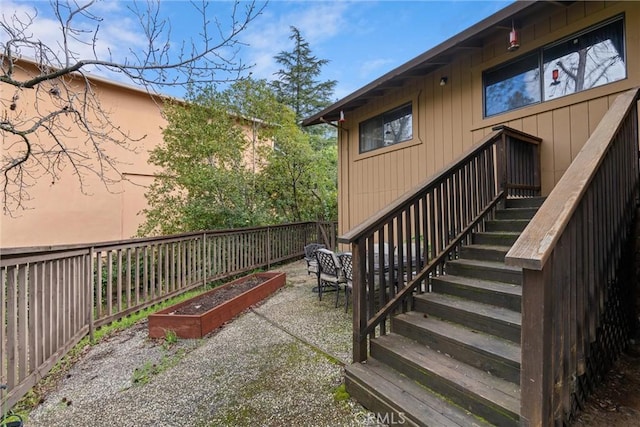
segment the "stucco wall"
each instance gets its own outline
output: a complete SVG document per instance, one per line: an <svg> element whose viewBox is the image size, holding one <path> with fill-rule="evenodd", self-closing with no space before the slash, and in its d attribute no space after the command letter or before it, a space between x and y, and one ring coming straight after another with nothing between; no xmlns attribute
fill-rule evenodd
<svg viewBox="0 0 640 427"><path fill-rule="evenodd" d="M25 202L25 208L2 214L0 226L0 247L33 246L81 243L125 239L133 236L144 218L137 213L146 206L144 192L153 179L154 167L148 164L148 152L162 140L161 128L165 122L161 115L161 100L151 98L147 93L122 86L94 80L94 89L104 109L108 111L112 121L138 141L132 142L128 150L105 142L105 150L119 162L118 167L125 180L106 186L102 180L89 172L83 176L83 189L69 164L60 171L58 179L54 180L46 175L36 177L27 191L31 199ZM33 91L26 90L21 92L15 114L33 115L34 104ZM1 96L5 99L14 95L14 89L3 84ZM40 97L39 104L40 111L48 111L47 101L53 97ZM13 140L8 135L3 141L3 151ZM72 145L78 143L72 134L65 140ZM82 149L89 154L91 147ZM108 178L114 178L115 174L110 174ZM94 169L98 170L94 161Z"/></svg>
<svg viewBox="0 0 640 427"><path fill-rule="evenodd" d="M352 228L420 182L449 164L497 125L503 124L541 137L542 183L543 195L549 193L595 128L617 94L627 89L640 85L640 9L640 3L578 2L567 8L558 7L552 15L540 16L522 24L520 31L521 48L515 52L506 52L507 29L499 38L484 41L482 48L470 48L453 56L451 63L428 75L417 76L403 86L346 115L346 121L342 124L346 131L339 132L339 221L341 234ZM489 118L483 118L482 75L483 71L621 13L625 13L625 31L627 59L627 79ZM409 101L413 101L414 138L410 141L361 154L358 148L358 123ZM449 77L447 85L439 86L441 76Z"/></svg>

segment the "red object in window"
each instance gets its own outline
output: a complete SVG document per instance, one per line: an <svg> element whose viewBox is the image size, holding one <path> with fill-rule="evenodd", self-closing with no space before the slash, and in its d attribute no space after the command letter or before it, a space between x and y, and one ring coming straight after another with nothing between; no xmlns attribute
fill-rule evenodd
<svg viewBox="0 0 640 427"><path fill-rule="evenodd" d="M559 74L559 70L557 69L553 69L552 71L552 75L553 81L551 82L551 86L555 86L560 84L559 80L558 82Z"/></svg>

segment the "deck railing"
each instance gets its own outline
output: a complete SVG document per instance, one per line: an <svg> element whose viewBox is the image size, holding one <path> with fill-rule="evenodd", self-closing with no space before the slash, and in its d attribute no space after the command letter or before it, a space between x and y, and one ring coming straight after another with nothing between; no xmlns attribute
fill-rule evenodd
<svg viewBox="0 0 640 427"><path fill-rule="evenodd" d="M506 127L497 127L478 144L444 170L409 192L376 215L339 238L339 242L351 245L354 267L353 295L354 301L354 323L353 360L357 362L366 360L368 339L387 332L389 316L395 312L410 309L412 293L428 291L427 278L442 273L446 259L456 256L461 244L468 241L472 231L484 229L484 219L491 217L497 204L507 195L530 196L540 194L539 154L540 139Z"/></svg>
<svg viewBox="0 0 640 427"><path fill-rule="evenodd" d="M202 232L83 245L73 245L33 248L2 249L0 255L0 377L0 383L9 386L3 393L2 407L11 407L77 343L96 328L206 283L303 256L305 244L312 242L321 242L332 248L336 241L324 240L324 236L336 236L336 223L303 222L276 226Z"/></svg>
<svg viewBox="0 0 640 427"><path fill-rule="evenodd" d="M618 96L600 123L531 222L507 255L506 263L524 268L522 307L522 327L521 416L523 425L535 426L566 422L622 349L627 344L630 321L628 307L632 302L628 295L635 251L632 239L638 193L638 88Z"/></svg>

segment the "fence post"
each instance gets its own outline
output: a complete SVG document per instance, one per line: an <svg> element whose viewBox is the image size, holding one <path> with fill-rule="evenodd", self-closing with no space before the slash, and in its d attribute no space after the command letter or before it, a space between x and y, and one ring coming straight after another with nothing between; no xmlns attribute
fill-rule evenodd
<svg viewBox="0 0 640 427"><path fill-rule="evenodd" d="M90 341L93 342L94 338L94 312L95 298L94 291L95 293L94 274L93 275L95 266L94 259L95 256L94 247L91 247L89 253L88 268L86 280L86 285L88 289L89 294L88 303L89 306L87 312L89 328L89 333Z"/></svg>

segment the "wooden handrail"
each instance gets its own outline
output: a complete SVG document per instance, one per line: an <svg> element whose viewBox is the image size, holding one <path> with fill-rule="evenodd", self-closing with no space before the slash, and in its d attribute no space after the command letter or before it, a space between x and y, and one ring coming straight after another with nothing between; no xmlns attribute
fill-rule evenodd
<svg viewBox="0 0 640 427"><path fill-rule="evenodd" d="M94 248L97 250L104 250L117 247L123 248L137 246L147 243L151 244L175 242L183 240L186 238L202 236L204 232L208 236L235 234L278 228L309 224L318 224L314 221L302 221L289 223L264 226L246 227L242 228L226 229L206 230L151 237L139 237L127 239L106 241L71 244L49 245L21 247L14 247L0 248L0 257L6 257L16 255L23 256L27 254L46 253L82 249Z"/></svg>
<svg viewBox="0 0 640 427"><path fill-rule="evenodd" d="M450 171L459 168L466 163L489 145L493 144L503 135L515 137L519 141L535 145L539 145L542 141L542 139L503 125L494 127L492 132L479 141L479 142L442 169L422 182L418 184L394 201L380 210L365 221L353 228L338 238L338 242L348 244L354 242L358 237L368 234L377 228L388 217L398 213L407 205L412 203L421 196L418 195L428 188L435 186L450 174Z"/></svg>
<svg viewBox="0 0 640 427"><path fill-rule="evenodd" d="M369 233L376 229L387 217L392 216L401 210L408 204L412 203L416 199L418 194L440 182L451 170L465 163L488 145L492 144L500 135L500 131L496 130L484 137L481 141L437 173L415 186L397 199L370 217L365 221L350 230L338 238L339 243L351 243L361 236Z"/></svg>
<svg viewBox="0 0 640 427"><path fill-rule="evenodd" d="M537 270L541 270L549 257L559 238L563 232L603 159L614 137L622 125L622 120L629 112L638 98L639 88L635 88L619 95L600 123L585 144L530 223L506 255L505 262L508 265Z"/></svg>
<svg viewBox="0 0 640 427"><path fill-rule="evenodd" d="M376 333L385 334L388 318L398 310L406 311L411 304L413 292L428 292L428 281L430 277L444 273L446 260L456 256L461 245L470 241L471 232L484 230L484 220L492 216L500 201L510 195L527 197L539 194L539 146L541 139L507 127L501 127L496 129L444 169L420 184L339 238L339 242L350 244L353 255L354 342L353 347L354 362L367 359L367 336L374 337Z"/></svg>
<svg viewBox="0 0 640 427"><path fill-rule="evenodd" d="M619 94L581 150L539 210L506 256L505 262L509 265L523 268L521 340L521 424L527 426L563 424L573 417L576 406L581 406L586 396L601 379L629 340L630 324L636 320L628 306L634 302L629 293L634 274L636 209L640 179L638 172L638 103L640 88Z"/></svg>

